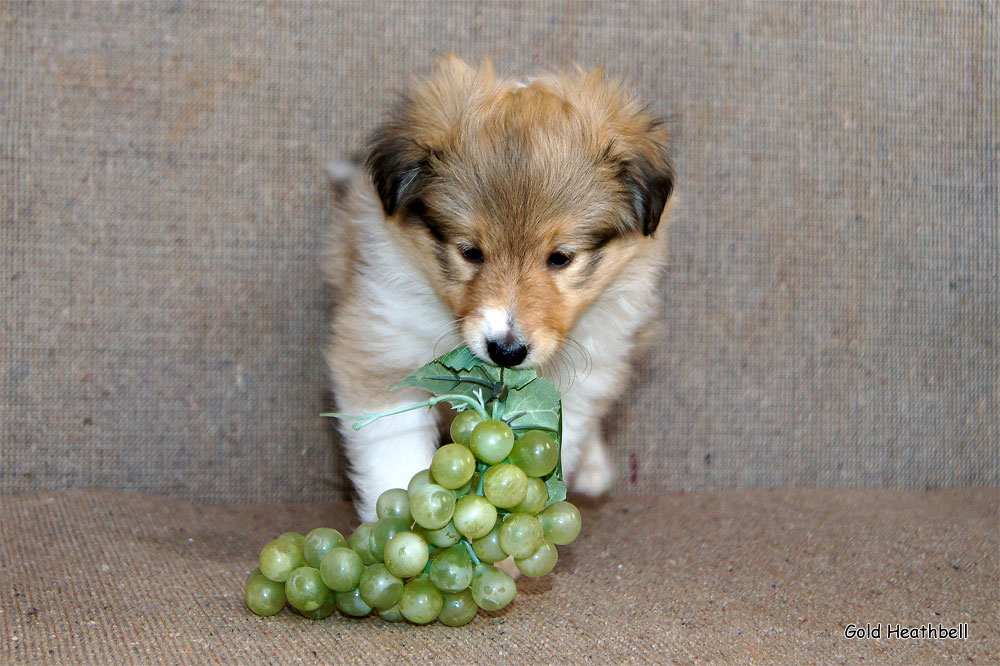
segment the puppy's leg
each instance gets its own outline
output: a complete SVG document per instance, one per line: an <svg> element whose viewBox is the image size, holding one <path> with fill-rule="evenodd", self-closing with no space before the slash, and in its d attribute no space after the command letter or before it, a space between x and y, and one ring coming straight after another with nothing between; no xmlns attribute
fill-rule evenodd
<svg viewBox="0 0 1000 666"><path fill-rule="evenodd" d="M564 476L568 483L570 490L593 496L600 495L609 489L614 479L614 470L605 448L599 420L575 411L569 411L564 409L564 423L562 456Z"/></svg>
<svg viewBox="0 0 1000 666"><path fill-rule="evenodd" d="M438 443L438 427L434 410L420 409L383 418L357 431L352 428L350 423L344 422L341 427L345 442L345 448L351 467L349 474L357 493L356 507L361 521L377 521L375 508L376 500L383 491L393 488L406 488L413 475L429 466ZM411 400L404 394L398 404L385 406L379 409L389 409L419 401Z"/></svg>
<svg viewBox="0 0 1000 666"><path fill-rule="evenodd" d="M577 467L570 479L572 491L594 496L599 495L609 490L614 480L614 469L597 426L587 436L582 445L580 459Z"/></svg>

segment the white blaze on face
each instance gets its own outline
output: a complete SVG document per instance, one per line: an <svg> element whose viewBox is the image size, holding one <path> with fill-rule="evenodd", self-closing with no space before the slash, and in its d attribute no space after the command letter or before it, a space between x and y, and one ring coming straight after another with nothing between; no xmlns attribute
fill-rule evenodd
<svg viewBox="0 0 1000 666"><path fill-rule="evenodd" d="M523 345L527 347L527 353L520 365L531 365L534 361L530 342L524 338L518 326L514 312L506 308L485 308L479 311L477 328L471 329L469 333L473 339L467 341L471 350L484 360L491 361L489 350L489 343L495 343L500 346L509 348L516 345Z"/></svg>
<svg viewBox="0 0 1000 666"><path fill-rule="evenodd" d="M482 311L482 327L481 331L484 342L489 341L504 341L509 337L513 337L512 317L506 309L496 308L489 308Z"/></svg>

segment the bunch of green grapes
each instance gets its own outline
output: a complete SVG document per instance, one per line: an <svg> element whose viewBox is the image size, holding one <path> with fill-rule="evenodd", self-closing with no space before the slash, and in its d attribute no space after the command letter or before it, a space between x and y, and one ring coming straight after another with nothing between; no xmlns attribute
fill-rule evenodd
<svg viewBox="0 0 1000 666"><path fill-rule="evenodd" d="M492 611L506 607L516 595L516 582L494 564L511 557L520 573L533 578L550 573L559 558L556 546L570 544L581 531L581 514L575 506L566 501L551 501L543 478L554 471L559 461L559 446L551 435L539 429L516 434L503 420L485 418L474 409L460 412L451 425L452 442L437 449L429 469L417 473L405 489L386 490L376 501L377 522L361 523L347 540L336 530L321 527L306 535L287 533L264 546L259 555L259 568L249 575L245 590L246 605L257 615L275 615L287 604L306 617L321 620L337 610L350 617L365 617L374 611L385 620L428 624L436 619L448 626L461 626L471 621L479 608Z"/></svg>

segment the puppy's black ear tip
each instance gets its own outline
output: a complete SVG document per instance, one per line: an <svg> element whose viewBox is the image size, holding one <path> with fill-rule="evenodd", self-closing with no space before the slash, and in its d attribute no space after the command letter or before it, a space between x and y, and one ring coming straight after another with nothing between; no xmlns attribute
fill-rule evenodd
<svg viewBox="0 0 1000 666"><path fill-rule="evenodd" d="M374 131L369 139L365 167L379 196L386 216L390 216L397 212L401 205L416 195L419 190L421 173L425 170L428 158L427 149L419 145L411 137L410 124L407 120L408 101L404 100L386 123Z"/></svg>
<svg viewBox="0 0 1000 666"><path fill-rule="evenodd" d="M674 183L672 174L663 174L651 178L646 184L647 195L642 227L643 235L650 236L656 231L664 211L673 191Z"/></svg>
<svg viewBox="0 0 1000 666"><path fill-rule="evenodd" d="M408 153L410 149L406 141L401 136L384 133L379 133L374 136L370 153L365 163L366 168L379 197L386 215L390 216L395 213L409 185L411 185L415 177L414 171L418 168Z"/></svg>

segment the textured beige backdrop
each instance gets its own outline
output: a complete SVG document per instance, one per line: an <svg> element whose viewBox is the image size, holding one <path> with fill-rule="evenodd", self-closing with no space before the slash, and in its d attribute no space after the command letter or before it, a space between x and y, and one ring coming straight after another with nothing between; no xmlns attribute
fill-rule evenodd
<svg viewBox="0 0 1000 666"><path fill-rule="evenodd" d="M504 71L523 72L580 61L626 75L659 112L674 116L678 130L678 210L670 230L674 256L662 292L668 327L636 375L609 430L622 487L642 492L733 487L839 485L914 489L998 483L998 254L998 50L1000 14L996 3L822 3L260 2L0 2L0 492L105 486L207 501L327 501L346 493L335 437L319 415L326 400L320 348L328 304L317 270L317 246L333 200L321 168L328 159L354 152L402 83L448 49L472 59L488 53Z"/></svg>

